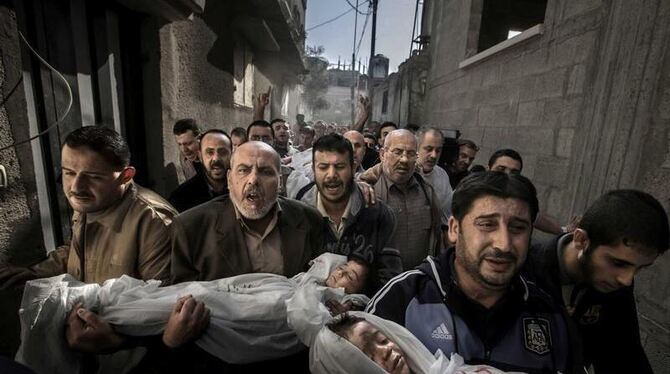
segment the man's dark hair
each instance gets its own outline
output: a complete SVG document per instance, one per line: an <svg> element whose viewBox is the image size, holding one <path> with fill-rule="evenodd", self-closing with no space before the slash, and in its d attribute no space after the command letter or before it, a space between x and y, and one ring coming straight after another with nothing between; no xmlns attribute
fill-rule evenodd
<svg viewBox="0 0 670 374"><path fill-rule="evenodd" d="M276 119L271 120L270 124L273 125L275 124L273 123L283 122L283 123L287 122L283 119L279 118L274 118Z"/></svg>
<svg viewBox="0 0 670 374"><path fill-rule="evenodd" d="M452 213L455 219L461 221L466 214L470 211L475 200L487 196L493 196L503 198L515 198L523 201L528 204L531 216L531 224L535 221L539 208L536 190L534 186L529 179L518 174L508 174L501 172L486 171L488 172L472 173L462 180L457 187L453 194L452 203Z"/></svg>
<svg viewBox="0 0 670 374"><path fill-rule="evenodd" d="M193 135L197 137L200 133L199 127L194 119L190 118L184 118L186 119L181 119L176 122L173 127L173 135L180 135L185 133L189 130L193 132Z"/></svg>
<svg viewBox="0 0 670 374"><path fill-rule="evenodd" d="M273 138L274 140L275 136L273 128L271 124L264 120L257 120L253 122L247 127L247 136L250 136L251 129L254 127L262 127L269 128L271 132Z"/></svg>
<svg viewBox="0 0 670 374"><path fill-rule="evenodd" d="M237 127L232 130L230 135L232 136L236 136L243 139L243 143L247 141L247 133L245 129L241 127Z"/></svg>
<svg viewBox="0 0 670 374"><path fill-rule="evenodd" d="M366 274L364 278L362 284L360 294L364 294L372 297L381 286L377 284L379 282L373 282L374 274L376 274L373 264L361 256L354 253L352 253L347 256L347 261L352 261L358 264L366 269Z"/></svg>
<svg viewBox="0 0 670 374"><path fill-rule="evenodd" d="M130 164L130 160L131 156L129 148L123 137L111 128L100 126L85 126L77 129L68 134L64 141L64 145L74 149L82 147L86 147L99 154L111 165L117 169L122 169Z"/></svg>
<svg viewBox="0 0 670 374"><path fill-rule="evenodd" d="M341 135L336 133L332 133L323 136L316 140L312 147L312 156L315 161L315 155L317 151L324 152L335 152L341 154L347 154L349 163L353 167L354 160L353 157L353 147L350 141L345 138ZM313 161L313 167L315 167L315 163Z"/></svg>
<svg viewBox="0 0 670 374"><path fill-rule="evenodd" d="M487 171L487 170L484 166L479 164L475 164L470 168L470 172L472 173L476 173L483 172Z"/></svg>
<svg viewBox="0 0 670 374"><path fill-rule="evenodd" d="M471 140L465 139L458 139L457 142L458 147L465 146L470 148L476 151L479 151L479 147Z"/></svg>
<svg viewBox="0 0 670 374"><path fill-rule="evenodd" d="M309 134L313 136L315 136L315 131L313 127L308 125L302 127L299 131L300 134Z"/></svg>
<svg viewBox="0 0 670 374"><path fill-rule="evenodd" d="M413 133L416 133L420 128L420 126L416 124L409 123L407 124L406 124L404 128L409 131Z"/></svg>
<svg viewBox="0 0 670 374"><path fill-rule="evenodd" d="M223 135L227 138L232 150L232 141L230 137L225 130L214 128L215 129L210 129L201 134L199 138L200 140L200 144L199 148L201 149L202 145L202 141L205 137L206 135L211 134L219 134Z"/></svg>
<svg viewBox="0 0 670 374"><path fill-rule="evenodd" d="M367 132L363 134L364 138L366 138L376 141L375 135L371 133Z"/></svg>
<svg viewBox="0 0 670 374"><path fill-rule="evenodd" d="M617 245L621 243L625 245L653 249L660 254L665 252L670 246L670 239L668 217L661 203L649 194L638 190L623 189L610 191L598 198L584 213L577 227L586 231L590 242L590 249L602 245Z"/></svg>
<svg viewBox="0 0 670 374"><path fill-rule="evenodd" d="M498 158L506 156L518 161L519 161L521 171L523 168L523 161L519 153L512 149L501 149L494 152L491 156L488 163L489 169L493 166L495 162Z"/></svg>
<svg viewBox="0 0 670 374"><path fill-rule="evenodd" d="M348 340L351 329L354 325L360 322L365 321L365 319L360 317L355 316L344 313L337 319L333 322L327 325L328 328L336 334L341 337Z"/></svg>
<svg viewBox="0 0 670 374"><path fill-rule="evenodd" d="M376 134L377 138L376 140L380 138L381 138L382 129L386 127L393 127L394 129L398 129L398 125L393 122L388 121L383 123L382 123L377 130Z"/></svg>

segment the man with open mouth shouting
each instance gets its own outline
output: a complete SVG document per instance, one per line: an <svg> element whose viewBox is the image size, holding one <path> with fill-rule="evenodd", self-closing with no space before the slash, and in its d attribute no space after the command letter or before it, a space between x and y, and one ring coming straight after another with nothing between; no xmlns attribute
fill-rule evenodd
<svg viewBox="0 0 670 374"><path fill-rule="evenodd" d="M314 181L298 193L298 199L317 208L323 217L323 240L325 251L360 258L373 265L369 286L365 293L373 293L390 279L402 271L400 253L391 244L391 239L395 225L395 219L389 207L381 201L366 206L363 192L358 184L354 182L355 150L349 140L338 134L328 134L318 139L312 146Z"/></svg>
<svg viewBox="0 0 670 374"><path fill-rule="evenodd" d="M290 277L306 269L308 262L322 252L322 219L317 210L303 203L278 196L280 181L280 157L271 145L258 141L251 141L240 145L231 157L226 179L230 194L218 197L181 214L173 221L172 282L197 281L208 281L248 273L273 273ZM172 329L169 321L163 339L167 346L180 346L195 339L201 331L192 331L188 327ZM285 365L299 370L302 364L306 370L307 362L304 356L302 362L293 357L287 358L278 363L260 363L251 371L265 367ZM198 361L204 371L217 367L226 368L226 364L210 356ZM205 317L196 314L182 318L200 319ZM189 367L189 372L202 372L197 368ZM185 325L203 326L207 324L194 323Z"/></svg>

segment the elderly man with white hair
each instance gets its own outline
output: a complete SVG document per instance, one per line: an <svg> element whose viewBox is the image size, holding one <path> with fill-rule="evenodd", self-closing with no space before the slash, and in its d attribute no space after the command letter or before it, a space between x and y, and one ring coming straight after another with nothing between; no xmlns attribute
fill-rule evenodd
<svg viewBox="0 0 670 374"><path fill-rule="evenodd" d="M380 153L382 173L376 179L374 167L362 175L360 179L374 184L375 195L390 206L396 217L396 228L392 240L393 246L400 251L404 270L409 270L420 264L426 256L438 254L442 246L442 234L441 230L442 216L442 207L433 187L416 170L418 153L416 137L410 131L402 129L390 132L385 138L383 147ZM366 178L372 174L373 178Z"/></svg>

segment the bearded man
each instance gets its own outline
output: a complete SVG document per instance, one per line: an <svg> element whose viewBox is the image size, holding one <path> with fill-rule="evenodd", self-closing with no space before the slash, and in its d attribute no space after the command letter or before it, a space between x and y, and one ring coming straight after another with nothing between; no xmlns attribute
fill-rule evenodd
<svg viewBox="0 0 670 374"><path fill-rule="evenodd" d="M213 199L182 214L174 221L171 271L173 282L212 280L247 273L259 272L280 274L290 277L304 270L310 260L320 254L322 246L321 242L323 220L317 210L302 203L278 196L280 181L280 157L269 144L257 141L251 141L241 145L231 157L227 178L230 194Z"/></svg>
<svg viewBox="0 0 670 374"><path fill-rule="evenodd" d="M226 177L230 162L230 156L232 152L232 142L230 137L224 130L216 129L211 129L202 134L199 144L200 158L204 167L194 176L176 188L171 194L168 200L178 212L182 212L186 210L208 201L218 196L228 194L227 181Z"/></svg>
<svg viewBox="0 0 670 374"><path fill-rule="evenodd" d="M280 157L271 145L258 141L249 141L239 146L230 159L230 169L226 172L229 195L221 196L182 213L173 221L171 269L172 283L189 281L209 281L247 273L273 273L290 277L307 269L308 262L322 252L323 219L317 210L303 203L278 196L280 181ZM201 315L194 312L199 305L191 303L196 307L175 309L183 324L182 328L163 338L165 345L171 347L184 346L181 353L165 360L174 353L152 352L161 359L155 360L172 369L179 368L192 373L231 372L265 372L272 368L286 368L298 373L308 372L307 351L281 359L239 366L235 368L195 347L192 343L206 325Z"/></svg>
<svg viewBox="0 0 670 374"><path fill-rule="evenodd" d="M568 327L568 317L560 306L534 284L525 280L519 273L528 253L533 222L537 214L538 204L535 187L524 176L495 172L475 173L463 180L454 193L448 231L449 239L456 245L434 257L429 257L416 269L405 272L389 281L368 304L366 311L404 326L409 330L434 354L438 349L448 356L457 352L469 364L487 364L507 371L583 373L577 342Z"/></svg>

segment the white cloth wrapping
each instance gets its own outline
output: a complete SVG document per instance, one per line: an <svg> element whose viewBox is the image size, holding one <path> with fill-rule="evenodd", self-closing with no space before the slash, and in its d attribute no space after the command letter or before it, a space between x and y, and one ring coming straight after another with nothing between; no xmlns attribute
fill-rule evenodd
<svg viewBox="0 0 670 374"><path fill-rule="evenodd" d="M339 317L332 317L329 312L321 302L323 296L313 284L298 289L294 295L287 302L287 318L290 325L304 344L310 347L310 369L312 373L319 374L381 374L386 372L355 346L329 329L326 325L335 321ZM448 359L438 350L435 355L431 354L425 346L405 328L395 323L364 312L349 312L349 314L366 320L380 330L388 338L399 346L404 353L406 361L412 373L421 374L456 374L475 373L502 374L503 372L489 366L481 365L465 365L461 356L454 354Z"/></svg>
<svg viewBox="0 0 670 374"><path fill-rule="evenodd" d="M363 295L344 295L343 289L331 289L321 285L334 268L346 261L346 257L328 253L313 259L311 269L290 279L276 274L249 274L208 282L187 282L162 288L159 281L143 281L125 276L107 281L102 285L80 283L67 274L28 282L25 289L20 311L22 343L16 358L39 373L73 373L78 369L78 354L68 349L64 337L64 326L68 313L77 302L82 302L86 308L93 310L122 334L138 336L155 335L162 332L178 297L190 294L197 300L204 302L211 312L210 325L196 342L204 350L230 363L249 363L287 356L304 348L287 323L285 302L298 289L305 287L321 295L320 300L334 299L341 302L351 299L354 303L365 304L368 299Z"/></svg>
<svg viewBox="0 0 670 374"><path fill-rule="evenodd" d="M314 179L312 165L312 148L307 149L307 150L293 154L291 157L291 162L288 166L299 172L306 177L311 181L315 180Z"/></svg>

